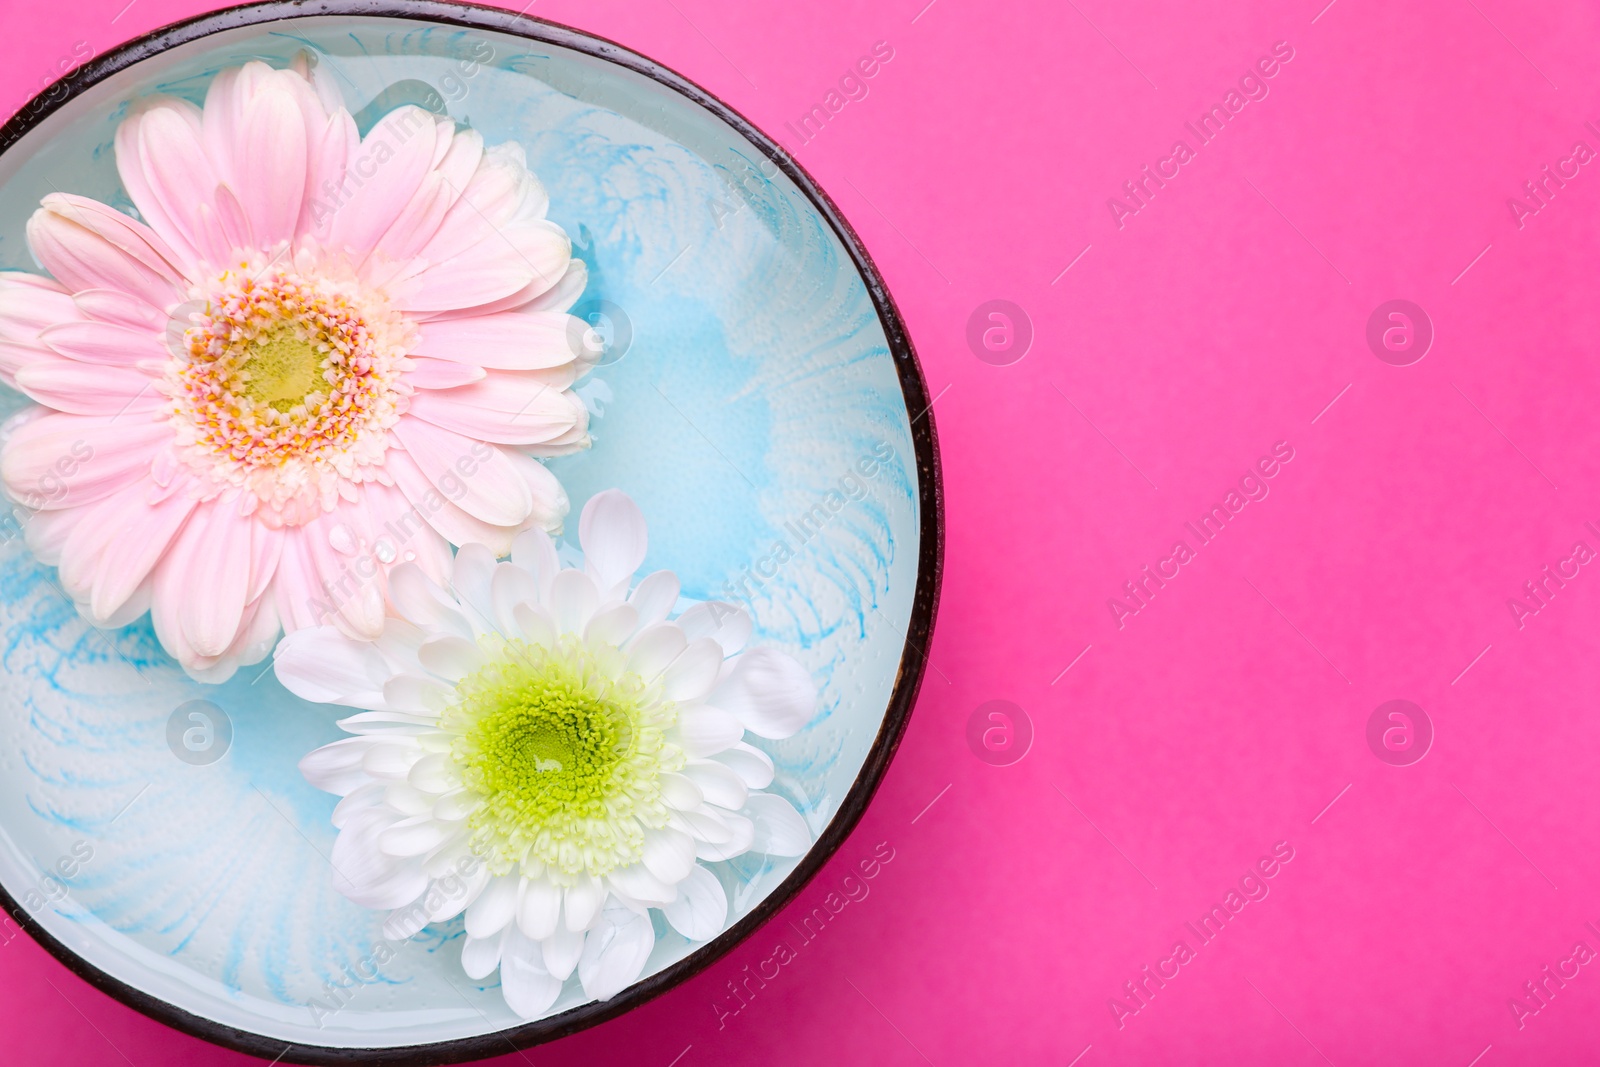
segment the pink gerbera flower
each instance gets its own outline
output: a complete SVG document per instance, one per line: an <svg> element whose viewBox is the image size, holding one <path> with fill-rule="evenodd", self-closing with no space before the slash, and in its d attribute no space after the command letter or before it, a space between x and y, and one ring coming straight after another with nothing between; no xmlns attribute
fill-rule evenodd
<svg viewBox="0 0 1600 1067"><path fill-rule="evenodd" d="M54 279L0 272L0 378L38 402L7 426L0 469L6 491L30 511L26 539L93 623L117 627L150 610L158 638L193 677L217 682L266 655L280 631L330 623L355 638L382 635L389 568L410 560L438 579L448 573L450 543L481 542L503 555L524 528L558 529L569 505L560 483L537 459L587 447L587 410L569 388L598 355L598 338L568 311L587 279L562 229L544 218L548 199L514 142L486 148L480 134L413 106L390 112L362 139L334 86L303 57L288 71L253 62L215 77L202 108L171 97L138 102L115 136L117 171L142 221L84 197L50 194L27 225L31 251Z"/></svg>

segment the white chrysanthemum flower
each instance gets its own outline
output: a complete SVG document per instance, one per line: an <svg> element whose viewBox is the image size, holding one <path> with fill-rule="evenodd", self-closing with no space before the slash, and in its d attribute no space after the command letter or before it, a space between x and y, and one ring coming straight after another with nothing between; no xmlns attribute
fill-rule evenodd
<svg viewBox="0 0 1600 1067"><path fill-rule="evenodd" d="M722 882L704 865L753 851L800 856L811 842L804 820L783 797L760 791L774 779L771 757L743 740L745 731L774 740L792 735L812 718L817 698L812 678L791 656L763 646L741 651L753 628L748 614L728 603L700 603L669 621L680 583L668 570L631 582L646 553L646 526L634 501L614 489L591 498L579 521L584 569L562 569L548 534L533 528L516 539L509 562L496 562L487 547L465 544L455 558L448 589L411 564L394 569L389 589L397 611L375 643L355 640L328 626L286 636L275 656L279 680L303 698L366 709L340 723L355 735L310 753L299 765L313 785L344 797L333 815L339 833L332 855L339 890L365 907L392 909L384 934L399 939L465 911L464 971L477 980L499 968L506 1002L525 1019L546 1014L575 969L587 997L607 1000L637 979L655 943L650 908L690 940L709 940L725 927L728 904Z"/></svg>

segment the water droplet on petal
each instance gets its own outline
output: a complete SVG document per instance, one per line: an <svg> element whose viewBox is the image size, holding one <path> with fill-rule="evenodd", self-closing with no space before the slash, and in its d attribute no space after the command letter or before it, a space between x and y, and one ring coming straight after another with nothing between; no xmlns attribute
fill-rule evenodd
<svg viewBox="0 0 1600 1067"><path fill-rule="evenodd" d="M381 538L374 544L374 554L379 561L385 564L393 562L397 554L393 545L386 539Z"/></svg>
<svg viewBox="0 0 1600 1067"><path fill-rule="evenodd" d="M355 555L358 550L358 544L354 535L347 525L341 523L334 526L329 532L328 536L330 545L338 552L345 555Z"/></svg>
<svg viewBox="0 0 1600 1067"><path fill-rule="evenodd" d="M407 562L413 562L417 558L415 551L407 550L403 555L404 560Z"/></svg>

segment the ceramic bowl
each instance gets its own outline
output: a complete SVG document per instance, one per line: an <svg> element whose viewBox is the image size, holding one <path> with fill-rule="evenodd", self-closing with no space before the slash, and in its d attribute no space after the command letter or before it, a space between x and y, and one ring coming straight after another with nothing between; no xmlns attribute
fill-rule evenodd
<svg viewBox="0 0 1600 1067"><path fill-rule="evenodd" d="M728 928L712 942L692 945L663 925L641 980L606 1003L587 1002L574 978L549 1017L525 1024L506 1008L494 977L475 983L460 971L460 919L381 950L381 916L345 901L330 885L331 798L301 780L296 760L339 735L336 710L291 696L264 663L219 686L192 682L157 643L147 617L114 632L89 628L24 543L15 520L0 521L0 886L11 917L78 974L148 1015L222 1045L294 1063L438 1063L498 1054L587 1027L669 989L725 953L791 899L848 835L878 785L910 714L935 607L940 557L939 477L927 395L909 340L878 274L834 206L783 150L703 89L615 44L522 15L456 4L311 1L234 8L163 29L96 59L45 91L0 130L0 268L34 270L23 227L42 196L57 188L128 208L112 159L113 131L131 101L158 90L200 101L215 72L255 57L283 67L303 48L332 69L363 127L399 103L420 104L480 130L488 143L521 141L592 280L577 309L607 340L606 357L580 390L593 413L593 450L550 463L571 492L574 517L592 493L618 486L640 503L651 529L644 570L675 569L687 600L736 599L754 614L757 638L788 650L810 670L821 692L818 717L797 737L764 744L779 769L773 786L806 817L816 843L798 860L751 855L719 866L731 903ZM21 395L4 392L0 415L23 407Z"/></svg>

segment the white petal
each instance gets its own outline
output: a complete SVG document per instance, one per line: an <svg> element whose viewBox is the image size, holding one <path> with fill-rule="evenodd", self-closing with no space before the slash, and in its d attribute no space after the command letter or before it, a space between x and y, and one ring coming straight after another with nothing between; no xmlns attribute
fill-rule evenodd
<svg viewBox="0 0 1600 1067"><path fill-rule="evenodd" d="M500 968L503 994L508 1006L522 1018L533 1019L545 1013L555 1002L561 991L563 982L551 975L544 965L543 952L538 942L528 939L514 926L507 930L501 949Z"/></svg>
<svg viewBox="0 0 1600 1067"><path fill-rule="evenodd" d="M692 641L665 671L662 681L666 695L670 700L679 703L695 700L705 696L716 682L724 659L724 649L717 641L708 637Z"/></svg>
<svg viewBox="0 0 1600 1067"><path fill-rule="evenodd" d="M551 613L560 631L581 635L591 616L599 603L599 593L592 579L582 571L567 569L556 574L551 584L549 598Z"/></svg>
<svg viewBox="0 0 1600 1067"><path fill-rule="evenodd" d="M483 622L492 625L494 618L491 589L496 563L494 556L484 545L475 543L461 546L454 559L451 587L464 606L474 609L480 616Z"/></svg>
<svg viewBox="0 0 1600 1067"><path fill-rule="evenodd" d="M727 655L734 655L746 644L753 630L753 622L749 614L739 606L722 601L709 601L691 606L675 620L691 641L706 637L715 639Z"/></svg>
<svg viewBox="0 0 1600 1067"><path fill-rule="evenodd" d="M754 793L747 800L742 812L752 820L755 832L751 846L753 850L779 856L799 856L804 854L811 845L811 834L802 817L787 800L774 794Z"/></svg>
<svg viewBox="0 0 1600 1067"><path fill-rule="evenodd" d="M520 632L521 636L531 644L547 648L555 644L558 635L554 621L547 609L539 605L517 604L513 608L515 627L511 632L515 634Z"/></svg>
<svg viewBox="0 0 1600 1067"><path fill-rule="evenodd" d="M429 631L441 629L465 638L473 636L472 630L458 603L430 579L422 569L414 563L404 563L394 568L389 575L389 595L397 611L409 621Z"/></svg>
<svg viewBox="0 0 1600 1067"><path fill-rule="evenodd" d="M545 963L551 974L562 981L570 976L577 964L584 945L585 935L583 931L570 931L564 928L558 928L541 942Z"/></svg>
<svg viewBox="0 0 1600 1067"><path fill-rule="evenodd" d="M512 562L529 572L534 579L542 599L547 596L550 584L560 567L557 552L549 534L542 529L535 527L522 532L512 543Z"/></svg>
<svg viewBox="0 0 1600 1067"><path fill-rule="evenodd" d="M398 828L408 829L427 820L412 818L416 816L429 816L434 805L434 797L403 782L392 782L385 785L385 803L407 818L378 838L381 846L386 835ZM453 835L450 827L443 827L443 835L422 852L432 851L433 847ZM389 855L407 855L384 849Z"/></svg>
<svg viewBox="0 0 1600 1067"><path fill-rule="evenodd" d="M655 625L665 620L679 597L680 583L674 572L664 570L655 572L643 578L628 599L639 610L639 627L646 628Z"/></svg>
<svg viewBox="0 0 1600 1067"><path fill-rule="evenodd" d="M503 934L497 934L486 938L475 938L470 935L466 936L463 943L461 955L461 962L464 973L470 978L476 981L484 979L499 966Z"/></svg>
<svg viewBox="0 0 1600 1067"><path fill-rule="evenodd" d="M418 656L423 666L432 673L451 682L459 682L485 662L483 653L476 643L454 634L445 634L430 638L419 647Z"/></svg>
<svg viewBox="0 0 1600 1067"><path fill-rule="evenodd" d="M391 734L396 737L416 737L433 732L436 725L436 716L414 714L389 710L379 711L365 711L337 720L337 726L351 734L380 736Z"/></svg>
<svg viewBox="0 0 1600 1067"><path fill-rule="evenodd" d="M407 779L410 784L421 792L439 797L460 788L462 784L451 760L445 754L434 752L420 758L409 768Z"/></svg>
<svg viewBox="0 0 1600 1067"><path fill-rule="evenodd" d="M381 655L370 643L349 639L330 626L299 630L284 637L277 647L274 658L275 671L280 682L295 695L316 703L334 703L379 709L385 707L382 688L390 673Z"/></svg>
<svg viewBox="0 0 1600 1067"><path fill-rule="evenodd" d="M466 930L469 936L483 938L499 934L514 919L521 879L514 875L494 877L466 910Z"/></svg>
<svg viewBox="0 0 1600 1067"><path fill-rule="evenodd" d="M484 802L464 788L443 795L433 805L431 813L434 818L446 822L458 822L467 818L482 806Z"/></svg>
<svg viewBox="0 0 1600 1067"><path fill-rule="evenodd" d="M508 561L496 564L492 577L490 598L492 604L493 620L502 633L515 634L519 628L514 611L515 607L522 604L537 605L539 597L537 586L533 576L524 568Z"/></svg>
<svg viewBox="0 0 1600 1067"><path fill-rule="evenodd" d="M368 748L362 759L362 768L374 778L401 780L405 779L416 761L421 757L421 750L410 738L400 739L385 737L372 739L380 742Z"/></svg>
<svg viewBox="0 0 1600 1067"><path fill-rule="evenodd" d="M721 933L726 923L728 908L727 896L723 886L713 873L704 867L696 864L690 874L679 886L679 898L662 909L664 916L679 933L692 941L707 941Z"/></svg>
<svg viewBox="0 0 1600 1067"><path fill-rule="evenodd" d="M564 924L568 930L580 931L586 929L596 921L604 903L606 894L602 882L586 873L579 876L575 885L566 889L564 903Z"/></svg>
<svg viewBox="0 0 1600 1067"><path fill-rule="evenodd" d="M736 716L748 730L762 737L776 739L792 736L811 719L816 707L816 687L810 676L800 664L783 652L767 647L757 647L741 654L732 673L709 697L710 702Z"/></svg>
<svg viewBox="0 0 1600 1067"><path fill-rule="evenodd" d="M517 909L517 923L522 932L531 939L541 940L551 935L555 930L559 921L563 893L561 888L541 878L524 879L522 896Z"/></svg>
<svg viewBox="0 0 1600 1067"><path fill-rule="evenodd" d="M354 814L358 812L384 806L387 784L368 780L365 784L345 794L335 807L330 821L335 828L342 829Z"/></svg>
<svg viewBox="0 0 1600 1067"><path fill-rule="evenodd" d="M606 883L617 893L644 904L658 907L675 898L675 892L672 886L658 878L641 862L631 866L614 870L605 876Z"/></svg>
<svg viewBox="0 0 1600 1067"><path fill-rule="evenodd" d="M725 813L716 817L728 828L731 835L727 842L715 843L702 836L697 839L697 858L707 861L721 861L734 858L751 850L754 839L754 825L750 819L736 813ZM683 813L683 817L690 818L694 813ZM708 806L704 811L708 813L714 810Z"/></svg>
<svg viewBox="0 0 1600 1067"><path fill-rule="evenodd" d="M420 856L430 851L450 838L455 828L435 822L429 814L408 819L384 831L378 838L379 847L385 854L398 857Z"/></svg>
<svg viewBox="0 0 1600 1067"><path fill-rule="evenodd" d="M678 657L687 646L687 640L681 630L674 623L660 623L640 632L629 644L628 670L638 674L647 682L652 681Z"/></svg>
<svg viewBox="0 0 1600 1067"><path fill-rule="evenodd" d="M678 744L692 758L710 757L739 744L744 736L744 727L733 715L717 707L701 704L680 708L677 724L668 732L669 739Z"/></svg>
<svg viewBox="0 0 1600 1067"><path fill-rule="evenodd" d="M754 834L748 819L712 805L702 804L699 808L688 810L675 810L669 813L669 823L691 834L697 842L697 852L705 845L732 845L739 835L735 832L733 820L744 824L748 832L745 837Z"/></svg>
<svg viewBox="0 0 1600 1067"><path fill-rule="evenodd" d="M744 742L740 743L715 755L714 759L725 764L735 771L749 789L764 789L774 779L774 765L772 759L764 752Z"/></svg>
<svg viewBox="0 0 1600 1067"><path fill-rule="evenodd" d="M695 810L705 801L705 796L697 784L689 777L673 772L662 772L657 778L664 802L670 807L677 810Z"/></svg>
<svg viewBox="0 0 1600 1067"><path fill-rule="evenodd" d="M416 861L389 857L379 851L375 844L376 836L397 820L383 809L370 809L353 815L335 840L331 855L334 887L341 893L362 906L384 910L402 907L417 899L427 888L428 878Z"/></svg>
<svg viewBox="0 0 1600 1067"><path fill-rule="evenodd" d="M484 863L478 861L468 874L439 880L436 884L440 891L435 899L431 893L429 898L428 918L430 922L442 922L454 918L472 904L484 891L493 877Z"/></svg>
<svg viewBox="0 0 1600 1067"><path fill-rule="evenodd" d="M605 923L587 936L578 968L580 980L586 995L599 1000L608 1000L636 980L640 974L654 946L655 937L650 918L615 905L606 909Z"/></svg>
<svg viewBox="0 0 1600 1067"><path fill-rule="evenodd" d="M690 760L681 772L697 785L708 802L730 810L738 810L743 807L749 795L747 786L738 773L728 765L713 760Z"/></svg>
<svg viewBox="0 0 1600 1067"><path fill-rule="evenodd" d="M299 769L308 782L316 788L337 795L344 796L373 781L362 766L365 755L375 742L369 737L354 737L340 740L312 751L299 761Z"/></svg>
<svg viewBox="0 0 1600 1067"><path fill-rule="evenodd" d="M689 834L669 828L657 830L645 830L642 862L658 880L668 886L675 886L688 876L694 865L694 840Z"/></svg>
<svg viewBox="0 0 1600 1067"><path fill-rule="evenodd" d="M452 690L434 679L410 674L399 674L388 679L383 686L383 697L391 710L434 719L448 706Z"/></svg>
<svg viewBox="0 0 1600 1067"><path fill-rule="evenodd" d="M584 507L580 520L579 534L586 569L604 594L620 584L628 582L643 561L647 551L647 530L642 512L634 501L620 490L610 489L594 495Z"/></svg>
<svg viewBox="0 0 1600 1067"><path fill-rule="evenodd" d="M584 640L592 646L603 644L618 648L633 634L638 624L638 611L632 604L620 603L599 611L592 616L584 633Z"/></svg>

